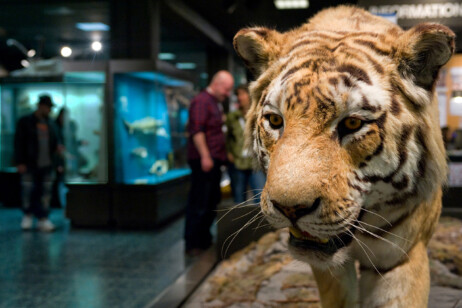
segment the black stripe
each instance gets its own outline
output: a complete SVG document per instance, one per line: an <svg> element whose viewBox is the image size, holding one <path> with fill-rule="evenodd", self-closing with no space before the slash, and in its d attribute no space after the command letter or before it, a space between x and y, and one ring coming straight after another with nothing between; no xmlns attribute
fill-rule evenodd
<svg viewBox="0 0 462 308"><path fill-rule="evenodd" d="M378 107L370 105L368 100L364 94L362 96L362 103L363 103L361 107L363 110L367 110L375 113L376 112L380 110L380 108L381 107L377 106Z"/></svg>
<svg viewBox="0 0 462 308"><path fill-rule="evenodd" d="M409 177L406 175L404 175L401 181L398 182L394 181L391 182L392 186L396 189L401 190L405 189L408 185L409 181Z"/></svg>
<svg viewBox="0 0 462 308"><path fill-rule="evenodd" d="M334 77L330 77L328 81L331 85L336 86L338 85L338 79Z"/></svg>
<svg viewBox="0 0 462 308"><path fill-rule="evenodd" d="M393 96L392 99L391 106L391 110L392 114L396 116L400 114L401 112L401 108L400 104L397 100L395 96Z"/></svg>
<svg viewBox="0 0 462 308"><path fill-rule="evenodd" d="M320 44L326 43L322 41L318 41L310 39L306 39L304 40L299 42L294 45L290 48L291 50L292 51L302 46L314 44L316 43L317 44L322 43Z"/></svg>
<svg viewBox="0 0 462 308"><path fill-rule="evenodd" d="M416 131L416 136L417 140L420 144L422 151L420 159L418 163L418 176L420 177L424 177L426 172L426 161L428 153L428 148L423 134L423 130L420 126Z"/></svg>
<svg viewBox="0 0 462 308"><path fill-rule="evenodd" d="M265 91L265 92L261 97L259 103L259 105L263 105L262 106L266 104L264 103L270 103L266 101L267 93L267 91Z"/></svg>
<svg viewBox="0 0 462 308"><path fill-rule="evenodd" d="M368 47L377 53L383 56L388 56L390 55L390 51L379 48L374 41L372 41L361 39L355 39L354 42L355 43Z"/></svg>
<svg viewBox="0 0 462 308"><path fill-rule="evenodd" d="M415 183L414 186L411 191L406 192L401 194L395 194L392 199L389 200L384 203L391 206L399 205L403 204L405 202L409 199L416 196L417 194L417 186Z"/></svg>
<svg viewBox="0 0 462 308"><path fill-rule="evenodd" d="M393 91L397 92L399 91L403 97L405 97L407 100L411 105L413 109L413 110L419 112L421 109L422 111L422 106L411 99L405 92L402 88L401 86L405 86L401 84L396 84L392 83L392 87Z"/></svg>
<svg viewBox="0 0 462 308"><path fill-rule="evenodd" d="M346 87L352 87L352 83L350 79L345 75L342 75L341 77Z"/></svg>
<svg viewBox="0 0 462 308"><path fill-rule="evenodd" d="M361 62L363 62L363 57L364 57L373 65L375 69L379 74L383 74L385 72L384 71L383 67L366 52L363 50L348 45L344 45L345 49L346 50L341 50L342 53L346 55L350 58L356 59Z"/></svg>
<svg viewBox="0 0 462 308"><path fill-rule="evenodd" d="M345 72L356 78L357 80L362 81L370 85L372 85L372 84L367 73L362 69L354 65L349 64L345 64L340 66L337 70L339 72Z"/></svg>

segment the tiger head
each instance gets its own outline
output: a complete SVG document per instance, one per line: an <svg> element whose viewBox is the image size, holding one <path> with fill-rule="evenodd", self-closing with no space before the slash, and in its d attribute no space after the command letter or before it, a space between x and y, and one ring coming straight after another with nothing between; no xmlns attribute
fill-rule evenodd
<svg viewBox="0 0 462 308"><path fill-rule="evenodd" d="M359 220L380 226L381 217L392 220L431 199L444 182L447 174L445 153L438 121L438 111L434 96L435 83L439 70L450 58L454 50L454 33L443 25L424 23L406 31L391 23L360 9L343 6L321 12L299 28L283 33L261 27L246 28L239 31L234 38L234 49L257 78L250 86L252 105L247 117L246 138L260 166L267 174L267 181L261 196L261 208L267 220L276 228L290 227L289 249L297 258L322 267L339 266L351 256L350 248Z"/></svg>

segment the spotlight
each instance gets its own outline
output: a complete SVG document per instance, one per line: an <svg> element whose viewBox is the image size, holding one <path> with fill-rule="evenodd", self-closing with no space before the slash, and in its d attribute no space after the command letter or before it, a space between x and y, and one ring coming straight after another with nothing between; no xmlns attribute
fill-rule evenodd
<svg viewBox="0 0 462 308"><path fill-rule="evenodd" d="M285 9L305 9L309 7L309 1L307 0L274 0L274 4L276 7L276 8L280 10Z"/></svg>
<svg viewBox="0 0 462 308"><path fill-rule="evenodd" d="M30 62L24 59L23 58L20 62L22 66L26 68L30 66Z"/></svg>
<svg viewBox="0 0 462 308"><path fill-rule="evenodd" d="M102 50L102 46L101 42L97 41L95 41L91 44L91 48L96 52L98 52Z"/></svg>
<svg viewBox="0 0 462 308"><path fill-rule="evenodd" d="M66 46L65 46L64 47L63 46L61 50L61 54L63 57L67 57L71 56L72 52L72 49L70 47Z"/></svg>
<svg viewBox="0 0 462 308"><path fill-rule="evenodd" d="M34 57L36 55L36 51L34 49L30 49L27 53L27 56L30 58Z"/></svg>

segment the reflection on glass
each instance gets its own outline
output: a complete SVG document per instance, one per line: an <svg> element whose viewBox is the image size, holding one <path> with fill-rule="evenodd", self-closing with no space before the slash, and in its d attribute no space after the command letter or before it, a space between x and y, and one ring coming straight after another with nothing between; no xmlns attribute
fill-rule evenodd
<svg viewBox="0 0 462 308"><path fill-rule="evenodd" d="M193 95L193 87L192 83L174 79L158 73L150 72L137 72L133 73L116 74L114 79L115 91L115 116L114 123L115 127L116 181L120 183L131 184L155 184L167 181L186 175L190 173L186 160L186 129L189 100Z"/></svg>

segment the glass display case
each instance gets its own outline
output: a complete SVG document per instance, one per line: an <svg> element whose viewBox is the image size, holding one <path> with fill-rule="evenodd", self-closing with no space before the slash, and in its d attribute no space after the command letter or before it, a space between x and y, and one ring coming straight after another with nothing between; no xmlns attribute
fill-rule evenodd
<svg viewBox="0 0 462 308"><path fill-rule="evenodd" d="M6 78L0 82L0 163L0 172L15 172L14 159L14 138L16 122L21 117L35 111L39 96L43 94L50 95L55 105L52 110L51 117L57 123L58 114L63 111L64 117L58 128L61 130L65 147L66 181L76 183L103 183L107 181L107 172L99 167L100 155L100 149L104 144L100 137L102 126L105 77L105 72L67 72L63 76L45 79L23 78Z"/></svg>
<svg viewBox="0 0 462 308"><path fill-rule="evenodd" d="M186 128L189 102L193 95L193 83L174 78L155 72L131 72L114 74L114 108L115 177L116 183L127 184L158 184L182 177L190 173L186 160Z"/></svg>
<svg viewBox="0 0 462 308"><path fill-rule="evenodd" d="M108 61L106 69L105 104L101 139L105 140L107 147L102 149L105 153L100 163L107 172L107 183L71 183L67 185L69 189L67 196L66 215L74 227L154 228L184 211L190 184L190 171L187 164L186 155L187 138L186 133L189 103L194 94L194 80L190 75L160 61L119 59Z"/></svg>

